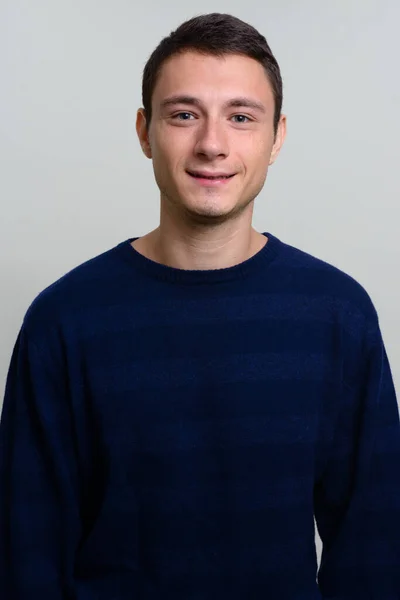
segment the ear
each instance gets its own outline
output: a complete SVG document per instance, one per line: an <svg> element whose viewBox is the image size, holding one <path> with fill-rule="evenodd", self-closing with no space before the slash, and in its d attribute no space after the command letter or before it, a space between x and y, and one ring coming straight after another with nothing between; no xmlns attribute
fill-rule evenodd
<svg viewBox="0 0 400 600"><path fill-rule="evenodd" d="M149 133L147 129L147 124L145 112L144 108L140 108L137 112L136 125L136 130L142 150L146 157L150 159L152 158L152 154L151 149L149 138Z"/></svg>
<svg viewBox="0 0 400 600"><path fill-rule="evenodd" d="M278 156L282 147L286 137L287 127L287 119L285 115L281 115L280 120L278 124L277 131L275 138L274 144L272 149L270 158L269 165L273 164Z"/></svg>

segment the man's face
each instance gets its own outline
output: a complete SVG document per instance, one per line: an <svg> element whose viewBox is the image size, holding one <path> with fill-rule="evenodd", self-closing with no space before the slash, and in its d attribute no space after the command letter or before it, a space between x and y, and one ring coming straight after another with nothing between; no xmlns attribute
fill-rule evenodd
<svg viewBox="0 0 400 600"><path fill-rule="evenodd" d="M222 58L190 52L170 57L163 65L152 97L152 116L149 133L145 133L145 118L142 108L138 112L137 129L141 145L147 157L152 158L155 177L161 193L161 201L199 221L223 221L243 212L260 192L264 184L269 166L275 160L285 136L285 117L281 119L276 139L274 133L274 99L271 86L261 64L249 57L238 55L226 55ZM229 178L210 179L206 176L229 176Z"/></svg>

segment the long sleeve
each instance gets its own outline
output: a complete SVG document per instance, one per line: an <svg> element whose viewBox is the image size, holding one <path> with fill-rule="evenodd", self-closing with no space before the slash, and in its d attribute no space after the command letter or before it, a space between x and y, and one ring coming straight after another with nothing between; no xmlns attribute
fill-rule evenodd
<svg viewBox="0 0 400 600"><path fill-rule="evenodd" d="M314 501L315 518L323 546L318 581L323 598L333 600L400 600L400 434L399 411L390 366L378 324L376 325L363 346L362 355L353 381L344 385L344 392L331 456L325 471L315 488Z"/></svg>
<svg viewBox="0 0 400 600"><path fill-rule="evenodd" d="M65 381L56 356L45 350L39 351L28 338L24 325L19 334L12 356L8 376L0 426L0 598L6 600L71 600L75 598L73 580L73 561L80 528L76 461L74 455L71 415L68 407Z"/></svg>

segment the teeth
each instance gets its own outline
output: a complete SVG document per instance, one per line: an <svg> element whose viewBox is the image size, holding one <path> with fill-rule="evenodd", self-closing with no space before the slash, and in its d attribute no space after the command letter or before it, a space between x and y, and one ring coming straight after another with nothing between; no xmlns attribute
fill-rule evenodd
<svg viewBox="0 0 400 600"><path fill-rule="evenodd" d="M193 175L198 178L203 178L213 180L222 179L226 179L230 177L231 176L213 176L215 177L210 176L198 175Z"/></svg>

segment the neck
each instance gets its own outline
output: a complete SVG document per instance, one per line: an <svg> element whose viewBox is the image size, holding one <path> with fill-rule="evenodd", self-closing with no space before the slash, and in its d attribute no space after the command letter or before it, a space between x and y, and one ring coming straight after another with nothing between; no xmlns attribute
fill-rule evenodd
<svg viewBox="0 0 400 600"><path fill-rule="evenodd" d="M240 263L252 257L267 243L267 238L250 226L246 229L228 227L215 229L211 231L188 231L166 228L161 225L159 227L132 243L135 249L148 258L154 261L171 267L188 270L207 270L227 268Z"/></svg>

